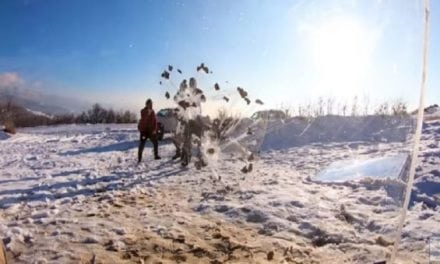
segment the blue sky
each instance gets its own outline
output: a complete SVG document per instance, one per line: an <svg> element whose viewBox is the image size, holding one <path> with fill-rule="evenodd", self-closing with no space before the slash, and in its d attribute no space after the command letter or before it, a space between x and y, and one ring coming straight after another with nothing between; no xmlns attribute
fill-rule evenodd
<svg viewBox="0 0 440 264"><path fill-rule="evenodd" d="M99 1L79 0L0 0L0 73L16 73L29 88L67 96L73 96L122 108L136 109L142 106L146 97L153 97L161 107L165 104L163 93L180 80L173 76L173 84L159 85L161 71L169 64L181 68L185 77L196 76L207 89L216 81L230 91L237 85L244 87L255 97L259 97L270 107L294 105L315 99L320 96L330 96L338 100L350 100L353 96L368 97L373 101L401 99L413 105L418 101L422 39L422 1L404 0L363 1L359 0L335 1L281 1L259 0L191 1L103 0ZM440 78L435 71L439 66L440 2L431 0L432 30L428 103L440 103ZM203 61L215 72L207 77L195 72L195 66Z"/></svg>

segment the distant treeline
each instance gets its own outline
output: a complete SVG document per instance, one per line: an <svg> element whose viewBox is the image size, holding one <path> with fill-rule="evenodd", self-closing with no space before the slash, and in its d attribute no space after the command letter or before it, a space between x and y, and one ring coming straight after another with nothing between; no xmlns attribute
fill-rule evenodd
<svg viewBox="0 0 440 264"><path fill-rule="evenodd" d="M69 114L53 115L53 116L35 113L15 104L8 102L10 103L0 103L0 125L19 127L28 127L46 125L73 124L83 124L88 123L92 124L103 123L137 123L137 117L135 113L128 111L116 111L112 109L107 109L98 104L94 104L90 109L79 114Z"/></svg>

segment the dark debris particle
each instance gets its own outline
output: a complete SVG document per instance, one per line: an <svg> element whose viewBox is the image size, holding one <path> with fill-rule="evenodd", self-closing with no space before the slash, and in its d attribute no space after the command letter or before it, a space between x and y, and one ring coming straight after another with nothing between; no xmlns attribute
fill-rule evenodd
<svg viewBox="0 0 440 264"><path fill-rule="evenodd" d="M237 90L242 98L246 98L248 95L248 94L243 88L239 87L237 87Z"/></svg>
<svg viewBox="0 0 440 264"><path fill-rule="evenodd" d="M184 109L188 108L189 106L190 108L190 103L186 101L182 100L183 101L179 101L178 104L180 106Z"/></svg>
<svg viewBox="0 0 440 264"><path fill-rule="evenodd" d="M166 99L170 99L170 96L169 92L166 92L165 95Z"/></svg>
<svg viewBox="0 0 440 264"><path fill-rule="evenodd" d="M220 87L218 83L215 83L214 86L215 90L218 91L220 90Z"/></svg>
<svg viewBox="0 0 440 264"><path fill-rule="evenodd" d="M257 104L264 105L264 104L260 99L256 99L255 103Z"/></svg>
<svg viewBox="0 0 440 264"><path fill-rule="evenodd" d="M173 70L173 66L172 65L168 65L168 71L172 72L171 71Z"/></svg>
<svg viewBox="0 0 440 264"><path fill-rule="evenodd" d="M196 95L201 94L203 94L203 91L201 89L197 88L196 87L194 91Z"/></svg>
<svg viewBox="0 0 440 264"><path fill-rule="evenodd" d="M248 171L249 173L253 171L253 165L251 162L248 166Z"/></svg>
<svg viewBox="0 0 440 264"><path fill-rule="evenodd" d="M227 102L229 102L229 98L225 96L222 98Z"/></svg>
<svg viewBox="0 0 440 264"><path fill-rule="evenodd" d="M187 80L185 79L183 80L182 81L180 85L180 89L186 89L188 86Z"/></svg>
<svg viewBox="0 0 440 264"><path fill-rule="evenodd" d="M241 170L242 173L248 173L248 169L247 166L244 166Z"/></svg>
<svg viewBox="0 0 440 264"><path fill-rule="evenodd" d="M213 154L215 153L215 149L213 148L209 148L208 150L207 148L207 153L212 155Z"/></svg>
<svg viewBox="0 0 440 264"><path fill-rule="evenodd" d="M248 126L247 135L253 135L252 129L249 127Z"/></svg>
<svg viewBox="0 0 440 264"><path fill-rule="evenodd" d="M244 98L244 99L246 102L248 106L251 102L252 101L248 98Z"/></svg>
<svg viewBox="0 0 440 264"><path fill-rule="evenodd" d="M180 74L182 74L182 71L179 69L177 69L177 72Z"/></svg>
<svg viewBox="0 0 440 264"><path fill-rule="evenodd" d="M249 161L253 161L255 159L254 154L255 153L251 153L248 158L247 160Z"/></svg>
<svg viewBox="0 0 440 264"><path fill-rule="evenodd" d="M209 68L205 65L203 64L205 63L201 63L200 66L197 66L197 71L203 70L201 71L204 71L207 75L209 72Z"/></svg>
<svg viewBox="0 0 440 264"><path fill-rule="evenodd" d="M170 75L170 73L168 71L164 70L164 71L161 75L161 77L165 79L169 79Z"/></svg>

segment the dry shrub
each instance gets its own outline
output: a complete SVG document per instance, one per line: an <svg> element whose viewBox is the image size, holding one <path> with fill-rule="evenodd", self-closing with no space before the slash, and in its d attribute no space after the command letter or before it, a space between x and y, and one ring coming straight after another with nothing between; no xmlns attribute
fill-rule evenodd
<svg viewBox="0 0 440 264"><path fill-rule="evenodd" d="M239 118L234 116L225 109L220 109L218 112L218 116L213 120L211 128L213 135L214 138L221 141L225 139L226 137L227 132L235 125L236 125L239 120Z"/></svg>

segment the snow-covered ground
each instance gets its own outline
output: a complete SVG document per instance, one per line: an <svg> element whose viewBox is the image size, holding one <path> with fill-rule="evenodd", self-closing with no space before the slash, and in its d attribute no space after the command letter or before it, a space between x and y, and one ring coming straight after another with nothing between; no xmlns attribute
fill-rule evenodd
<svg viewBox="0 0 440 264"><path fill-rule="evenodd" d="M407 155L412 147L408 131L413 129L413 122L394 122L395 130L389 132L390 123L371 119L369 125L347 125L347 119L334 128L335 121L294 125L287 123L269 127L260 154L255 160L253 173L241 174L242 161L231 158L220 159L214 168L209 166L197 171L193 165L184 170L177 161L169 161L175 150L169 139L162 140L160 147L161 160L153 160L150 144L144 153L144 160L139 166L136 161L138 133L135 125L78 125L21 129L14 137L0 137L0 237L4 240L11 263L153 263L158 260L164 263L186 262L191 263L317 263L371 263L386 259L392 248L392 242L402 204L405 177L398 179L364 179L347 182L318 182L313 177L335 161L389 157L395 155ZM428 263L429 237L440 237L440 121L432 121L424 124L420 158L422 163L418 166L411 209L408 214L398 258L400 263ZM364 132L356 135L349 129L357 129ZM337 132L344 137L336 139ZM397 136L391 141L390 133Z"/></svg>

